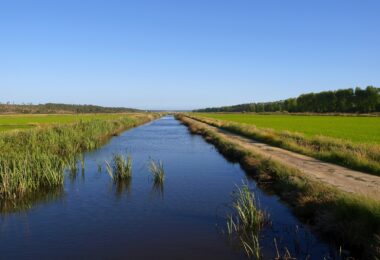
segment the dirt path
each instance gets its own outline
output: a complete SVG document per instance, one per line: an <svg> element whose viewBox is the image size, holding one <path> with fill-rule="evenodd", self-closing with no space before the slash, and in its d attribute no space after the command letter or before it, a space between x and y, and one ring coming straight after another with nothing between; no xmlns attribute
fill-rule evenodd
<svg viewBox="0 0 380 260"><path fill-rule="evenodd" d="M349 169L333 164L324 162L317 159L280 148L275 147L246 138L238 135L209 125L198 121L196 123L216 132L229 140L254 152L257 153L288 166L299 169L303 173L316 180L327 183L334 186L343 191L361 194L375 199L380 200L380 177Z"/></svg>

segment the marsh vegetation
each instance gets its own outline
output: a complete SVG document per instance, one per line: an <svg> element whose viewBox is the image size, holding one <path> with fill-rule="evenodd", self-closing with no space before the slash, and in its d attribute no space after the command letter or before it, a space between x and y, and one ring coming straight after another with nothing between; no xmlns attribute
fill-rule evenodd
<svg viewBox="0 0 380 260"><path fill-rule="evenodd" d="M159 185L163 185L165 177L165 172L163 164L163 162L159 160L150 159L149 164L149 169L153 179L154 184Z"/></svg>
<svg viewBox="0 0 380 260"><path fill-rule="evenodd" d="M263 211L259 209L257 201L254 194L249 189L248 184L243 184L242 187L237 187L237 190L234 195L234 201L232 207L234 212L227 218L227 231L230 239L235 240L240 243L245 252L248 257L252 257L256 259L261 259L260 238L260 229L263 227L267 217Z"/></svg>
<svg viewBox="0 0 380 260"><path fill-rule="evenodd" d="M154 115L144 114L131 116L125 115L120 115L116 118L106 119L97 119L75 122L71 124L51 125L49 127L13 132L5 132L0 134L0 202L3 203L7 200L17 201L23 197L42 190L46 191L51 189L55 189L63 185L64 178L63 174L66 167L70 168L72 173L77 173L77 163L80 159L83 151L95 149L99 147L112 136L124 130L151 120L157 116Z"/></svg>
<svg viewBox="0 0 380 260"><path fill-rule="evenodd" d="M128 155L126 159L122 154L115 154L113 157L111 165L108 161L104 162L106 163L106 168L109 175L115 182L117 182L129 179L132 177L132 159L130 155Z"/></svg>

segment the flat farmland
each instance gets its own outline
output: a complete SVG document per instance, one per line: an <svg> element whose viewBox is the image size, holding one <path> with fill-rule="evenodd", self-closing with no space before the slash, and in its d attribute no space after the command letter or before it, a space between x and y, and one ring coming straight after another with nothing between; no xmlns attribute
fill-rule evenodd
<svg viewBox="0 0 380 260"><path fill-rule="evenodd" d="M37 115L13 114L11 115L0 115L0 132L5 131L17 129L25 129L32 128L39 125L58 124L62 124L73 123L79 121L89 121L95 119L116 119L126 114L53 114Z"/></svg>
<svg viewBox="0 0 380 260"><path fill-rule="evenodd" d="M197 116L206 117L221 120L254 125L259 128L270 128L274 130L296 132L301 133L309 137L316 136L324 136L351 141L357 143L380 144L380 117L342 116L288 115L268 115L232 113L197 113Z"/></svg>

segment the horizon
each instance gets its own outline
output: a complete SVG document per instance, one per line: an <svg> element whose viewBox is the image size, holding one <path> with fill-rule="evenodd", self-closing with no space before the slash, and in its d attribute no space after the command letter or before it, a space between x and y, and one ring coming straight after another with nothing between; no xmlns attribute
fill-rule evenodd
<svg viewBox="0 0 380 260"><path fill-rule="evenodd" d="M0 3L0 32L2 36L0 43L0 84L2 91L1 102L44 104L49 103L88 104L111 107L126 107L147 110L189 110L257 102L269 102L298 96L305 93L350 88L380 85L380 40L378 11L380 7L379 1L320 1L316 3L271 1L266 3L217 1L210 1L206 4L200 0L188 2L164 1L158 2L145 0L137 3L128 3L121 1L44 1L16 1Z"/></svg>
<svg viewBox="0 0 380 260"><path fill-rule="evenodd" d="M225 105L220 106L216 107L206 107L190 109L182 109L162 108L144 109L132 107L120 107L104 106L96 104L73 103L59 103L55 102L39 103L30 103L32 102L26 103L27 102L19 103L12 102L10 101L4 102L0 100L0 105L7 105L26 106L30 105L34 106L52 104L64 105L87 106L98 106L106 108L118 108L135 109L143 111L147 111L158 112L162 111L173 112L186 112L199 110L206 109L215 108L230 107L238 105L257 104L265 104L279 102L283 102L288 99L297 98L298 98L302 95L309 94L313 94L324 93L322 92L311 92L307 93L302 93L298 96L285 98L281 100L278 100L264 101L256 103L252 102L235 104ZM332 89L330 90L325 90L328 92L335 92L339 90L347 90L345 89ZM358 85L359 89L365 90L367 88L365 87L359 87ZM376 86L366 86L369 87L374 87L378 89L380 89ZM349 89L355 90L355 88L346 88Z"/></svg>

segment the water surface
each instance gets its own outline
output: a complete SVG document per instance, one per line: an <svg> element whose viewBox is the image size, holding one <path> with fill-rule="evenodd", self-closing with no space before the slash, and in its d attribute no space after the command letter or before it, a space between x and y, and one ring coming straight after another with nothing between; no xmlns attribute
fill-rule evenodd
<svg viewBox="0 0 380 260"><path fill-rule="evenodd" d="M20 213L11 213L0 215L0 245L1 259L65 259L69 258L118 259L240 259L245 258L243 252L231 245L223 232L226 214L230 212L231 194L242 181L249 182L250 187L255 191L262 208L270 214L272 226L263 231L262 245L265 258L272 258L275 252L273 238L277 239L281 253L287 247L293 256L303 259L310 254L313 259L320 259L331 254L331 248L317 238L294 217L286 206L281 203L277 197L268 195L257 189L254 182L248 178L238 164L230 163L219 154L213 146L207 143L199 136L191 135L185 127L172 117L168 116L128 131L113 139L101 149L85 154L85 171L74 175L67 173L64 190L57 194L40 199L31 208ZM131 182L115 185L105 171L104 160L110 161L114 153L130 153L133 159L133 176ZM166 178L163 187L154 187L147 165L150 158L162 160L166 171ZM98 164L103 166L100 172Z"/></svg>

